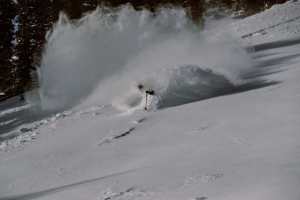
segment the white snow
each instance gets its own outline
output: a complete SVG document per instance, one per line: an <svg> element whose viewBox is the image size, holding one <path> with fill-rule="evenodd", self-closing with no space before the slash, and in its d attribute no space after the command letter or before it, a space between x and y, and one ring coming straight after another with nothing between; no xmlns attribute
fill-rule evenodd
<svg viewBox="0 0 300 200"><path fill-rule="evenodd" d="M7 109L3 111L1 111L0 116L1 117L5 115L10 114L16 112L17 112L30 108L31 106L32 105L28 104L26 105L25 105L13 108Z"/></svg>
<svg viewBox="0 0 300 200"><path fill-rule="evenodd" d="M261 43L270 42L276 40L284 39L288 38L299 37L300 29L300 1L289 1L282 5L275 5L270 9L266 11L249 17L233 25L235 30L247 41L251 43ZM248 25L251 24L251 26Z"/></svg>
<svg viewBox="0 0 300 200"><path fill-rule="evenodd" d="M279 72L264 75L267 79L281 82L271 86L168 108L151 112L140 110L131 113L121 114L110 106L94 105L83 110L80 106L74 110L56 115L37 127L32 123L25 127L36 127L18 138L0 144L0 167L0 199L39 199L48 200L59 199L132 200L136 199L143 200L210 200L265 200L300 199L299 187L300 183L300 122L300 72L299 63L300 43L293 44L251 53L257 63L266 63L261 66ZM235 23L230 26L239 37L265 29L265 34L250 34L242 40L246 43L252 45L293 38L297 35L294 31L300 27L300 21L288 21L300 13L300 2L289 2ZM278 24L270 29L274 24Z"/></svg>

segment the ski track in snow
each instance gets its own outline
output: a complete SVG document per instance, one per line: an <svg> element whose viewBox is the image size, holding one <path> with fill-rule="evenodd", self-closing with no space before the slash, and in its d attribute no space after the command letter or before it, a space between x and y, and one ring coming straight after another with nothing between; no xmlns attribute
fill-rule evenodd
<svg viewBox="0 0 300 200"><path fill-rule="evenodd" d="M43 128L48 128L54 131L57 129L57 124L62 122L64 120L72 120L88 118L92 118L96 116L101 115L105 106L94 106L89 108L74 112L72 111L65 111L54 115L45 119L40 120L33 123L26 124L21 126L5 135L0 135L0 152L6 152L20 149L26 144L32 142L37 139L39 134L39 130ZM7 111L2 112L4 113L10 113L17 112L21 110L29 108L29 106L23 106L16 109L10 109ZM12 138L8 139L1 141L1 138ZM5 123L10 123L16 120L15 119L10 121Z"/></svg>

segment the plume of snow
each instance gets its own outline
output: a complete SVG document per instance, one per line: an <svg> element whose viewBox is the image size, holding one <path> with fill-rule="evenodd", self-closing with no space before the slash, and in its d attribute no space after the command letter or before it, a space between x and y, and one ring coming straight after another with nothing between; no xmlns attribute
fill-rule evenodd
<svg viewBox="0 0 300 200"><path fill-rule="evenodd" d="M171 81L174 81L174 75L180 73L185 77L179 76L182 81L196 78L187 76L188 73L181 73L183 66L196 66L205 71L211 70L216 74L220 74L236 85L240 80L240 75L251 67L251 60L243 48L232 38L226 34L217 37L211 36L213 31L200 33L198 28L188 19L184 10L176 8L164 8L154 14L146 10L136 11L131 6L125 6L117 9L100 8L77 21L70 21L63 13L47 37L47 44L43 56L40 72L40 98L43 109L48 110L64 109L79 104L85 105L96 104L106 104L123 105L120 107L138 107L143 104L144 98L140 91L136 89L136 84L143 83L148 87L156 90L159 96L165 96Z"/></svg>

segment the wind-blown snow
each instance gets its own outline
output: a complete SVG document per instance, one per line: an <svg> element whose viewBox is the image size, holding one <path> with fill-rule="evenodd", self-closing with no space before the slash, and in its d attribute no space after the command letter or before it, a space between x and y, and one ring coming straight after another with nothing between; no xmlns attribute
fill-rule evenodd
<svg viewBox="0 0 300 200"><path fill-rule="evenodd" d="M37 127L29 123L27 129L33 128L24 137L23 141L18 143L22 137L2 143L0 154L0 200L17 199L39 199L48 200L52 199L137 200L214 200L265 200L300 199L300 168L300 143L300 113L300 67L300 41L294 38L290 38L292 29L283 29L284 23L271 29L276 32L276 37L269 37L267 45L260 42L273 32L269 30L266 35L254 34L240 40L252 46L253 52L249 55L255 60L253 68L260 68L245 75L258 77L279 82L271 86L220 97L155 111L146 112L138 109L130 114L121 113L108 104L103 105L99 99L106 84L116 83L110 80L118 80L117 76L112 75L111 79L103 81L88 99L84 100L86 108L81 105L69 112L59 113ZM206 66L180 63L178 66L170 65L169 76L162 73L149 74L145 77L169 77L181 81L183 85L202 86L198 77L206 73L214 78L208 80L229 80L232 84L232 79L220 71L212 73L204 70ZM298 2L290 2L269 10L252 18L247 18L229 26L242 37L244 33L239 26L255 31L258 25L277 20L284 12L287 18L295 15L294 10L300 7ZM130 63L138 65L152 53L156 56L163 52L165 44L170 51L176 47L175 43L162 42L153 44L158 48L149 52L137 52L137 56ZM156 60L149 64L150 59L143 63L148 66L155 66ZM38 132L30 142L30 132ZM171 83L168 92L175 87ZM211 52L218 51L218 48L212 48ZM166 57L177 58L166 53ZM125 84L124 89L131 85ZM277 36L283 41L277 41ZM183 79L188 76L192 79Z"/></svg>

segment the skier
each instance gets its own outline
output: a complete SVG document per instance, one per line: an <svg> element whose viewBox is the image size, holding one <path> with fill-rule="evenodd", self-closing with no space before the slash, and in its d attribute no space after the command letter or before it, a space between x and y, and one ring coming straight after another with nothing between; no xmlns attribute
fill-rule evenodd
<svg viewBox="0 0 300 200"><path fill-rule="evenodd" d="M149 96L153 96L155 95L155 91L154 90L149 88L149 89L144 90L144 85L140 84L138 84L138 89L141 91L145 91L146 98L144 110L145 109L147 112L148 108L148 98Z"/></svg>

